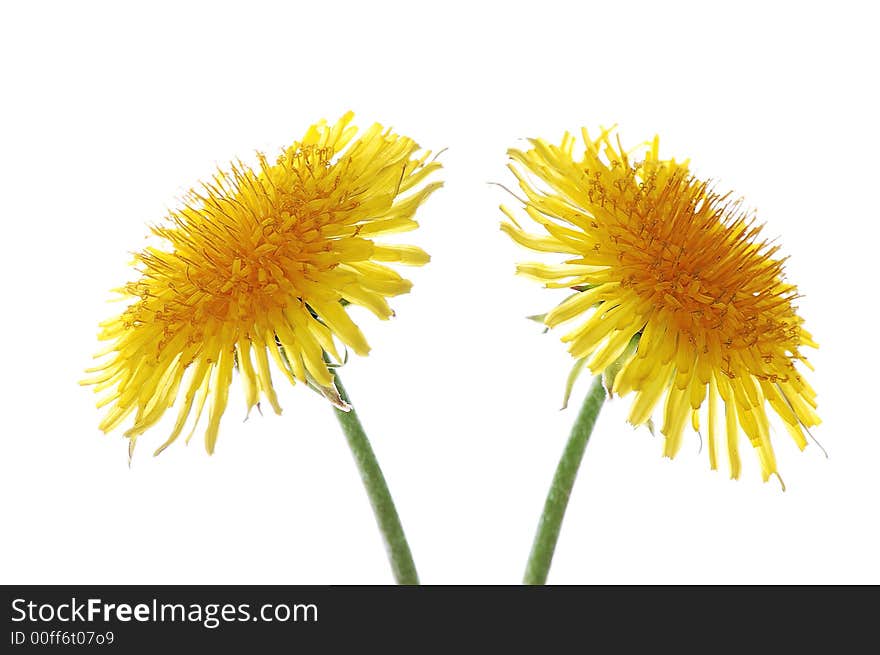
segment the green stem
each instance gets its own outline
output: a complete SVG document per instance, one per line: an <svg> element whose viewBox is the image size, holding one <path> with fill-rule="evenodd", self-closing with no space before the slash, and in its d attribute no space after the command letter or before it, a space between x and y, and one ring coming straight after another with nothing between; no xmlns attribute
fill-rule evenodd
<svg viewBox="0 0 880 655"><path fill-rule="evenodd" d="M541 585L545 584L552 561L560 530L569 499L586 446L605 399L605 392L600 375L594 379L572 428L570 436L558 465L544 506L527 565L523 582L527 585Z"/></svg>
<svg viewBox="0 0 880 655"><path fill-rule="evenodd" d="M353 455L372 506L381 533L383 537L393 573L397 583L401 585L418 585L419 581L414 562L397 512L383 474L364 430L354 409L346 412L334 407L334 412L341 426ZM351 401L339 378L336 373L335 384L342 399L351 406Z"/></svg>

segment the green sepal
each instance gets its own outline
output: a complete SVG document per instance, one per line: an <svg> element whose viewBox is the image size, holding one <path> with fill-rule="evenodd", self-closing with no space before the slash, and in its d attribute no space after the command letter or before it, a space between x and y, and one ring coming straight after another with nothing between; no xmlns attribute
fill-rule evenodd
<svg viewBox="0 0 880 655"><path fill-rule="evenodd" d="M574 384L580 375L586 362L586 357L576 360L567 378L563 401L561 409L565 409L568 404Z"/></svg>
<svg viewBox="0 0 880 655"><path fill-rule="evenodd" d="M534 321L543 325L544 325L544 321L547 314L532 315L525 317L529 320ZM541 334L545 334L549 331L549 327L545 326Z"/></svg>

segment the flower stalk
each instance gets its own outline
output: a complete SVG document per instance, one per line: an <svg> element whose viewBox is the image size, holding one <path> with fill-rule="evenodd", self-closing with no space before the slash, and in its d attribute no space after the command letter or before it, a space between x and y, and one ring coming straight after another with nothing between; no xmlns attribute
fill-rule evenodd
<svg viewBox="0 0 880 655"><path fill-rule="evenodd" d="M542 585L546 583L568 502L587 444L606 396L600 374L594 380L585 398L571 431L570 436L558 465L549 491L545 503L526 568L523 583L527 585Z"/></svg>
<svg viewBox="0 0 880 655"><path fill-rule="evenodd" d="M344 411L334 405L333 410L349 445L374 512L378 526L383 538L394 577L398 585L419 585L419 579L409 546L398 514L384 476L359 418L354 408ZM340 396L345 403L352 405L350 398L341 381L337 372L335 376L335 384Z"/></svg>

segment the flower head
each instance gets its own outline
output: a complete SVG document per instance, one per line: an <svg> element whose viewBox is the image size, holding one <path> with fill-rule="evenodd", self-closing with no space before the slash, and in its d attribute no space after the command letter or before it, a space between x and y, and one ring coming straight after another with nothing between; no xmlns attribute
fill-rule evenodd
<svg viewBox="0 0 880 655"><path fill-rule="evenodd" d="M120 315L101 324L100 340L109 342L86 383L107 394L98 404L111 406L99 427L110 432L134 412L134 422L126 432L132 449L138 436L161 419L166 410L178 402L176 425L158 453L177 438L194 412L193 431L205 405L209 405L205 441L208 452L213 452L234 369L238 369L249 412L264 396L277 414L281 411L273 384L270 363L293 384L299 381L317 390L339 406L345 406L335 389L329 356L340 362L336 339L362 356L370 351L365 337L344 308L349 304L361 305L383 320L393 315L386 298L409 292L412 284L385 264L424 265L430 258L423 250L413 246L377 243L375 237L417 228L412 215L441 182L423 184L426 177L441 166L414 142L376 124L357 137L350 112L332 126L322 121L310 127L302 138L281 153L273 164L258 152L259 168L253 169L238 162L190 191L162 225L151 228L165 246L149 247L136 255L140 278L117 290L130 303Z"/></svg>
<svg viewBox="0 0 880 655"><path fill-rule="evenodd" d="M685 163L659 159L657 139L634 152L626 152L607 130L594 140L583 130L584 157L575 159L575 138L566 133L558 147L535 138L528 151L510 150L511 168L524 195L524 212L543 229L538 235L523 230L509 208L501 207L510 220L501 228L518 243L532 250L565 255L563 264L523 263L517 270L554 288L573 288L576 292L543 317L550 329L569 322L573 327L562 336L573 356L595 374L605 373L613 394L636 393L628 420L635 425L647 423L664 395L662 432L665 437L664 454L671 458L679 451L687 422L699 431L701 407L706 406L710 466L717 469L719 440L726 441L731 477L740 475L739 437L744 432L759 456L764 480L777 473L767 413L775 412L801 450L807 445L803 430L819 423L814 392L795 364L810 365L800 349L816 346L792 303L798 297L796 287L785 281L779 247L762 240L753 214L729 194L719 194L710 183L694 178Z"/></svg>

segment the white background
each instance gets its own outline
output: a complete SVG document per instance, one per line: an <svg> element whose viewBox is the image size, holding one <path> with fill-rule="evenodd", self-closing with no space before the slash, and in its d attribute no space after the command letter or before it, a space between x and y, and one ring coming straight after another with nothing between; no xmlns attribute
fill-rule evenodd
<svg viewBox="0 0 880 655"><path fill-rule="evenodd" d="M434 256L430 266L411 271L414 292L393 302L399 316L386 324L355 310L374 351L342 371L396 499L424 583L518 583L542 504L576 409L558 411L570 359L560 341L522 317L551 308L560 297L513 273L515 261L530 258L498 230L505 193L487 181L511 182L504 151L528 135L557 140L564 130L618 123L626 145L660 134L663 154L691 159L694 170L745 196L790 257L787 272L804 295L799 309L822 347L812 356L823 424L814 431L831 458L812 445L800 454L783 430L774 441L788 492L761 482L756 460L744 440L744 480L713 472L693 433L674 462L661 458L661 438L624 424L629 398L605 406L571 499L550 580L557 583L879 583L877 382L878 106L875 94L878 47L869 3L553 3L485 3L142 3L6 3L0 13L2 241L2 447L0 451L0 580L4 583L388 583L392 578L361 482L329 406L304 388L280 388L285 415L245 418L242 395L236 384L213 458L195 440L150 457L165 430L147 432L130 470L122 434L101 435L92 392L76 385L96 348L96 323L119 308L105 303L111 288L130 278L129 255L185 189L234 157L278 151L316 120L353 109L362 128L377 119L443 153L445 187L419 213L422 229L407 236ZM586 377L575 390L575 407L587 389Z"/></svg>

